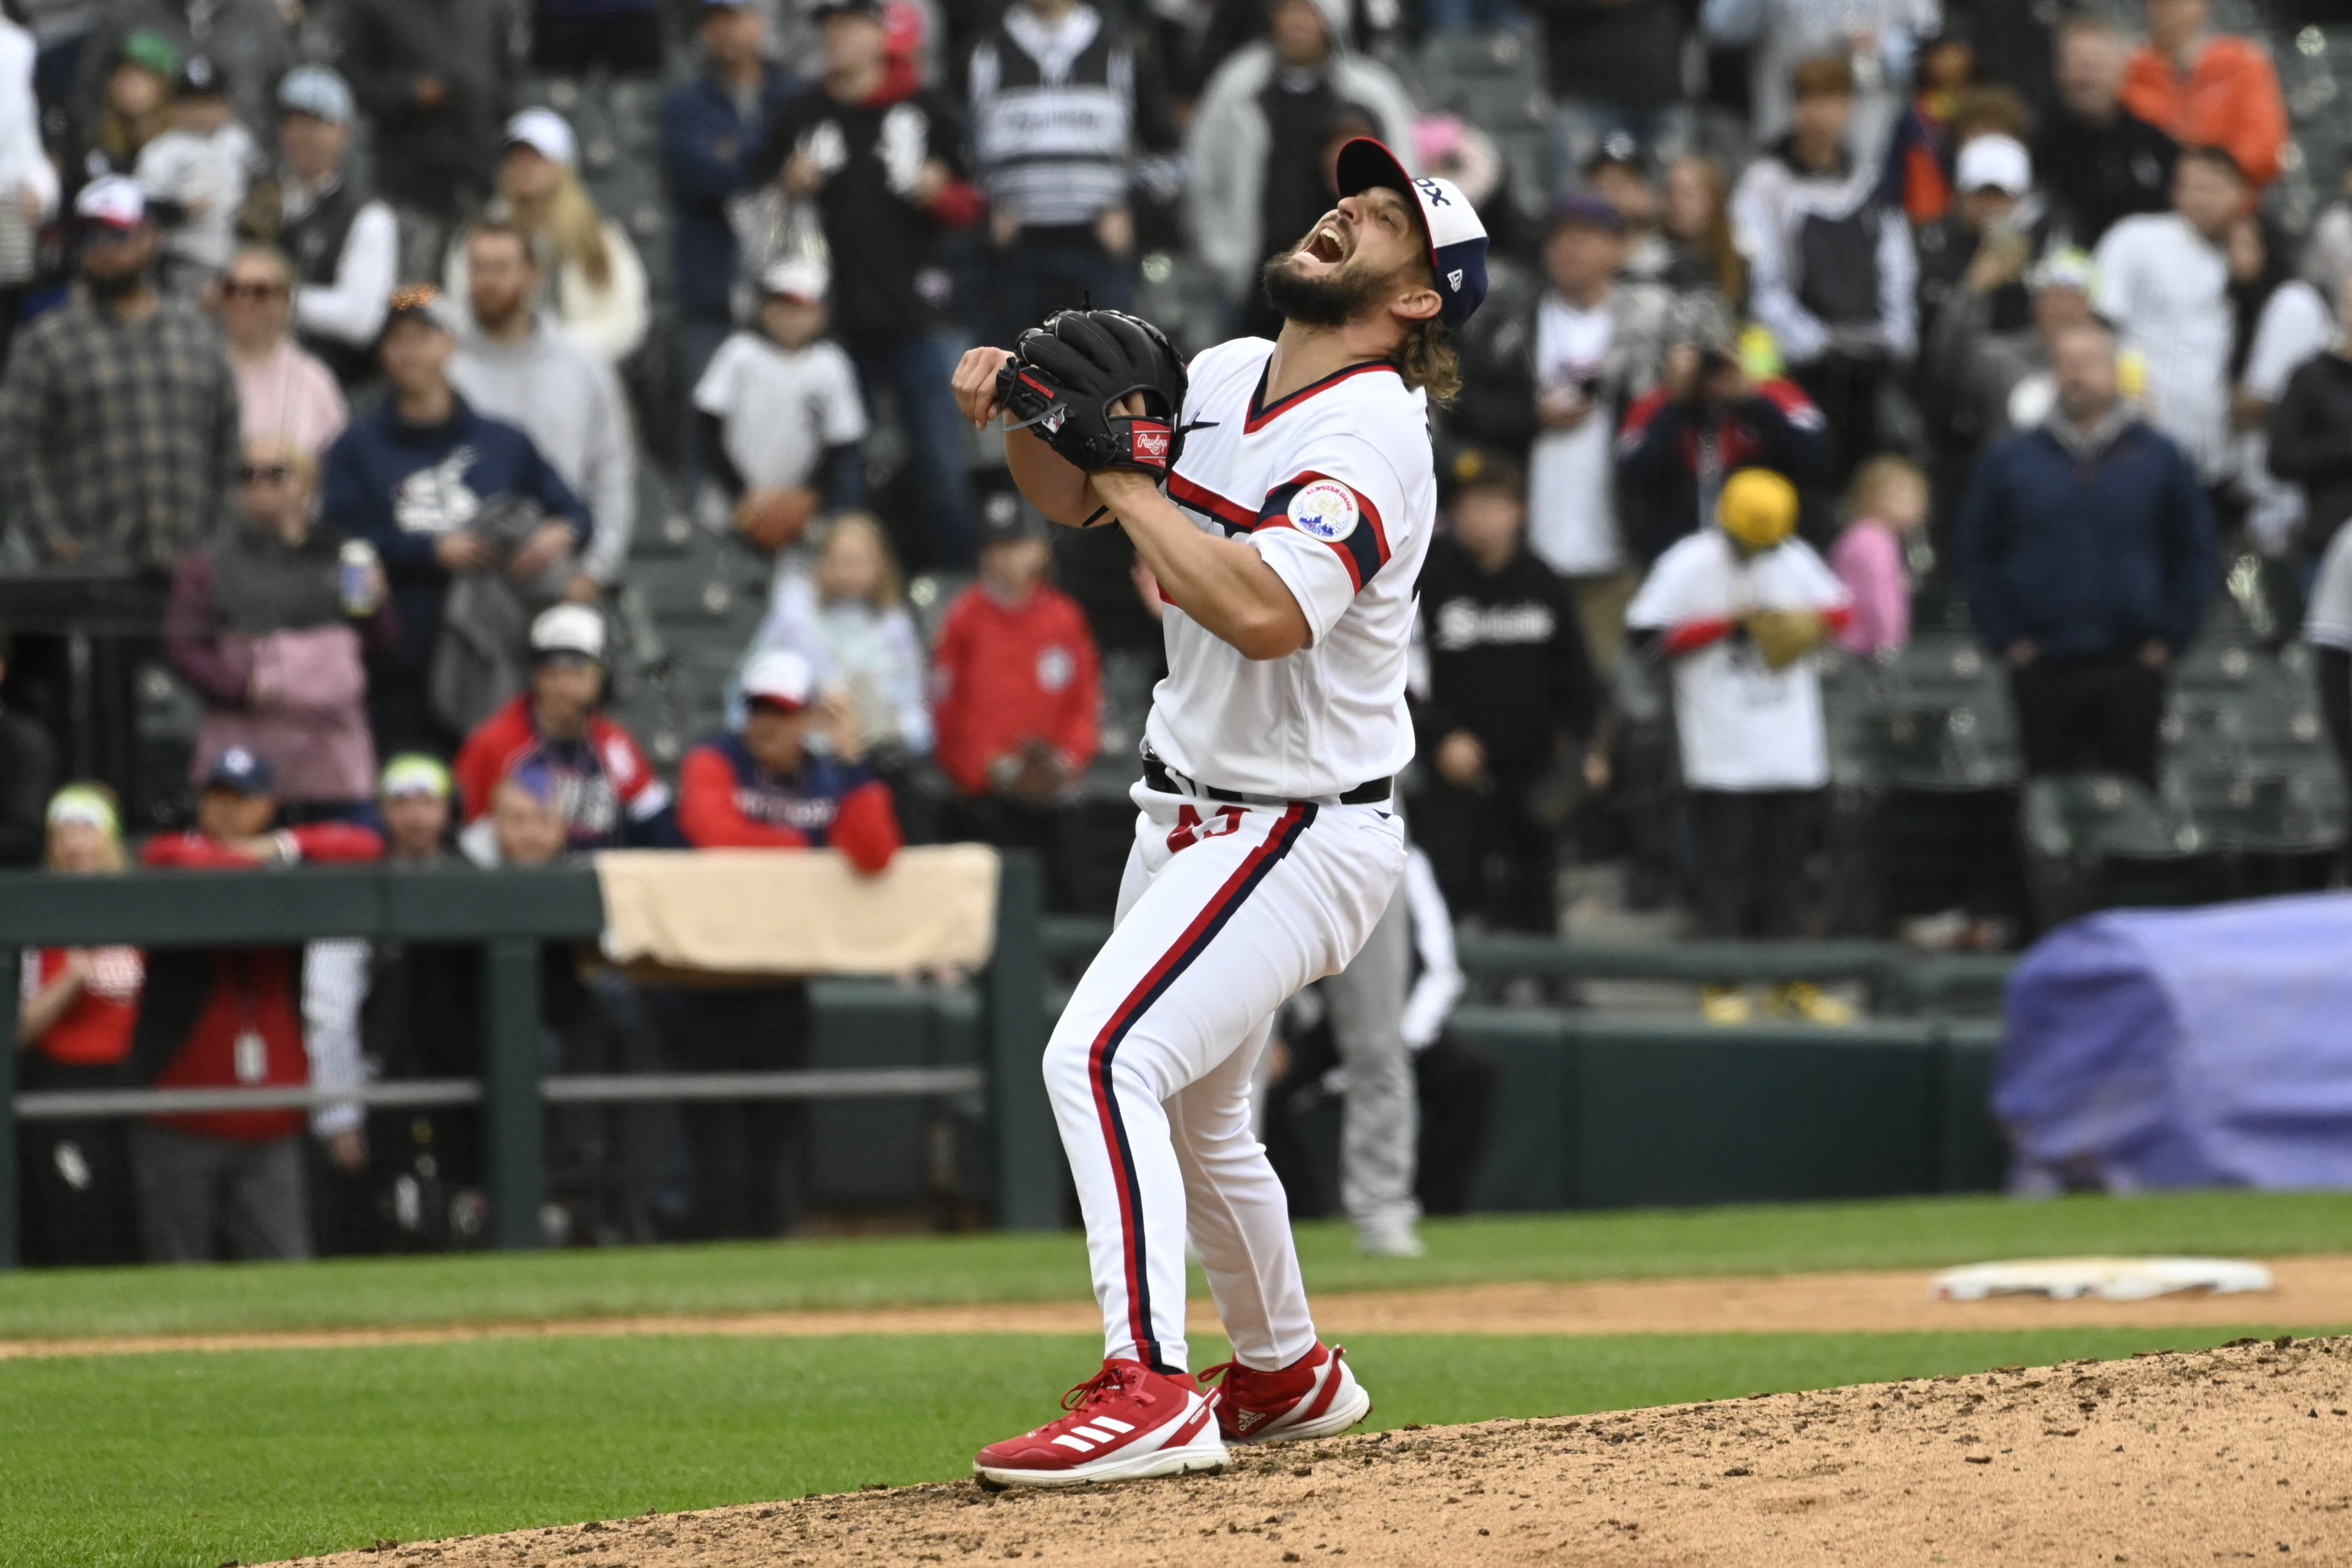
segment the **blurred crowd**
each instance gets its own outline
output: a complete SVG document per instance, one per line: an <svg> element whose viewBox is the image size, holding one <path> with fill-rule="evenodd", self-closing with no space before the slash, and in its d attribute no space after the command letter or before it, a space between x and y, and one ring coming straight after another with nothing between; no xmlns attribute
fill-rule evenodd
<svg viewBox="0 0 2352 1568"><path fill-rule="evenodd" d="M2309 637L2331 734L2352 733L2352 189L2291 234L2272 189L2302 158L2265 42L2221 30L2206 0L2059 7L1974 0L0 0L0 571L19 606L68 582L151 589L97 644L26 616L0 719L0 852L64 870L371 858L531 865L600 847L835 847L871 871L906 841L969 837L1043 853L1052 908L1087 910L1081 809L1104 743L1107 659L1156 660L1160 595L1115 530L1054 539L948 395L956 353L1081 303L1142 310L1190 348L1278 325L1254 280L1329 206L1337 148L1368 133L1470 193L1497 243L1491 296L1460 338L1465 392L1434 410L1444 521L1423 577L1412 817L1443 916L1483 928L1558 931L1563 864L1627 864L1636 903L1685 895L1708 935L1782 937L1821 929L1801 891L1829 779L1821 665L1900 650L1920 595L1942 594L2008 672L2030 774L2094 768L2153 781L2167 681L2233 557L2252 557L2282 635ZM470 953L324 943L276 954L28 953L22 1013L26 1085L289 1083L465 1072L476 1030ZM276 1112L42 1126L31 1161L51 1215L107 1192L109 1220L56 1224L113 1256L302 1251L299 1117ZM650 465L694 535L772 562L766 614L725 674L726 727L660 758L613 710ZM776 1068L806 1047L804 990L652 995L551 957L546 1006L571 1063ZM203 707L183 824L127 847L131 759L60 787L61 692L124 713L158 661ZM461 1125L341 1110L310 1119L327 1163L373 1181L407 1232L464 1230L470 1152ZM690 1229L771 1234L797 1213L775 1110L715 1107L696 1115ZM561 109L636 86L657 98L657 212L603 211L590 177L629 155ZM567 1201L583 1231L642 1235L651 1179ZM663 1158L625 1112L559 1133L643 1171ZM1628 742L1647 682L1671 694L1664 752ZM1769 998L1792 1016L1837 1022L1836 999L1798 984Z"/></svg>

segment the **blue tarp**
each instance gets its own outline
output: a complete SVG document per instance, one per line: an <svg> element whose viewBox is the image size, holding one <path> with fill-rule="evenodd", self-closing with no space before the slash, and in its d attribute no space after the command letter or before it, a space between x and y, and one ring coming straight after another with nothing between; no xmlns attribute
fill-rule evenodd
<svg viewBox="0 0 2352 1568"><path fill-rule="evenodd" d="M2026 954L2011 979L2006 1000L2007 1037L1993 1093L1993 1109L2014 1138L2023 1186L2352 1188L2352 895L2326 894L2178 910L2116 910L2077 921L2052 933Z"/></svg>

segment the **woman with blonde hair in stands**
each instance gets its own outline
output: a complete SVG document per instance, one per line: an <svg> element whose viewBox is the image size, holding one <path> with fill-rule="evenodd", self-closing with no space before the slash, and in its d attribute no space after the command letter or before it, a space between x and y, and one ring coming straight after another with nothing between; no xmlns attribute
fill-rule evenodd
<svg viewBox="0 0 2352 1568"><path fill-rule="evenodd" d="M642 261L622 227L602 216L579 178L577 141L569 123L552 110L534 107L517 113L508 122L491 214L522 232L538 258L543 280L541 303L581 345L616 367L643 343L648 326L648 289ZM467 254L462 238L448 253L444 283L451 299L469 299Z"/></svg>
<svg viewBox="0 0 2352 1568"><path fill-rule="evenodd" d="M17 1022L19 1089L28 1091L69 1091L123 1087L144 975L143 956L135 947L28 948L23 953ZM21 1163L25 1210L24 1255L27 1264L100 1265L135 1261L139 1256L136 1220L121 1121L108 1119L28 1121L22 1130ZM126 864L115 797L103 784L67 784L51 798L46 812L46 868L59 875L119 874Z"/></svg>
<svg viewBox="0 0 2352 1568"><path fill-rule="evenodd" d="M303 453L324 451L348 425L348 408L338 382L325 363L295 342L290 331L294 271L286 255L270 246L241 246L213 288L213 309L223 328L237 386L242 436L247 443L270 438Z"/></svg>
<svg viewBox="0 0 2352 1568"><path fill-rule="evenodd" d="M1736 318L1744 311L1748 289L1747 264L1735 243L1728 212L1729 177L1721 163L1705 155L1692 154L1675 159L1666 172L1663 226L1677 262L1666 277L1679 288L1696 280L1720 292Z"/></svg>
<svg viewBox="0 0 2352 1568"><path fill-rule="evenodd" d="M808 660L825 700L845 702L855 717L860 752L870 764L886 770L931 750L933 731L925 693L926 657L922 637L904 603L901 572L881 524L870 513L845 510L823 529L807 561L790 563L778 574L768 616L754 639L750 657L775 649L795 651Z"/></svg>

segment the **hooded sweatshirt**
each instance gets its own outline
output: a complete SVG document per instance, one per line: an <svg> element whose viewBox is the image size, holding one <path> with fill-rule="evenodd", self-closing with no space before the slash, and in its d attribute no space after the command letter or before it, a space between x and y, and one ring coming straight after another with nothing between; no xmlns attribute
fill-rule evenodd
<svg viewBox="0 0 2352 1568"><path fill-rule="evenodd" d="M571 337L543 310L523 340L511 345L488 337L467 315L447 373L452 386L479 413L519 426L589 510L593 529L581 568L599 584L613 584L624 567L635 525L636 468L634 437L622 388L610 366Z"/></svg>
<svg viewBox="0 0 2352 1568"><path fill-rule="evenodd" d="M1753 313L1773 334L1788 363L1810 365L1835 350L1875 349L1900 360L1911 359L1917 345L1916 287L1917 263L1908 224L1899 208L1878 201L1876 167L1844 152L1831 171L1817 171L1799 160L1790 136L1748 167L1731 195L1730 211L1735 241L1750 266Z"/></svg>

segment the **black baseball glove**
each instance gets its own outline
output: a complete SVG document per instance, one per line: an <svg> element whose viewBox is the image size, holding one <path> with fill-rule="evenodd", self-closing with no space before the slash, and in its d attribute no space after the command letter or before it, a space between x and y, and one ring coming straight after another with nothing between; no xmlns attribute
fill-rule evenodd
<svg viewBox="0 0 2352 1568"><path fill-rule="evenodd" d="M1188 385L1187 370L1165 334L1154 325L1124 311L1065 310L1021 336L1015 354L998 373L998 401L1014 416L1014 428L1032 427L1059 456L1088 473L1110 469L1138 470L1163 482L1181 455L1183 437L1179 423ZM1143 415L1120 415L1115 405L1131 394L1142 395Z"/></svg>

